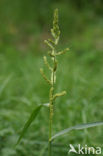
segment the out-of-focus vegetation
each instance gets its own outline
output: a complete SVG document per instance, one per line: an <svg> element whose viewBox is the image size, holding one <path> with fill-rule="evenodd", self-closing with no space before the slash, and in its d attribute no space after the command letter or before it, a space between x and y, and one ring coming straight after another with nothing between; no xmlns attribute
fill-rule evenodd
<svg viewBox="0 0 103 156"><path fill-rule="evenodd" d="M25 136L20 145L14 148L14 145L25 122L33 109L39 104L48 102L48 87L42 79L38 69L43 65L42 57L46 52L47 50L44 45L43 40L48 38L50 35L49 31L52 25L52 15L54 8L59 8L59 20L61 31L61 39L60 47L70 47L70 51L63 57L59 61L59 69L57 73L58 81L56 88L57 92L64 88L67 92L66 96L56 101L56 105L54 117L53 134L63 129L76 124L103 120L103 115L102 111L103 107L103 0L86 1L80 0L53 0L55 1L47 0L42 1L32 0L16 0L1 0L0 3L0 156L42 156L47 155L48 124L48 110L43 109L35 123L30 127L28 132ZM103 127L100 127L82 131L72 132L67 136L56 140L53 145L54 152L53 156L67 155L69 143L96 146L102 146L103 140L103 134L102 136Z"/></svg>

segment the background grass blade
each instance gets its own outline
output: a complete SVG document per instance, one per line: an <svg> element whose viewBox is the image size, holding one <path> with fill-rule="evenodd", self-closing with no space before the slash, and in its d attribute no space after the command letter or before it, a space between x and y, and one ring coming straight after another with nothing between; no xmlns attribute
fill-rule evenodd
<svg viewBox="0 0 103 156"><path fill-rule="evenodd" d="M43 105L39 105L38 107L34 109L28 120L24 126L24 127L21 133L16 145L19 143L22 138L29 127L34 120L38 114L40 110Z"/></svg>
<svg viewBox="0 0 103 156"><path fill-rule="evenodd" d="M2 93L11 79L12 75L9 75L4 81L2 84L1 86L0 84L0 95L1 97Z"/></svg>
<svg viewBox="0 0 103 156"><path fill-rule="evenodd" d="M56 138L69 132L72 130L81 130L82 129L94 127L103 125L103 122L93 122L95 123L90 123L78 125L71 127L60 132L55 135L50 139L53 140Z"/></svg>

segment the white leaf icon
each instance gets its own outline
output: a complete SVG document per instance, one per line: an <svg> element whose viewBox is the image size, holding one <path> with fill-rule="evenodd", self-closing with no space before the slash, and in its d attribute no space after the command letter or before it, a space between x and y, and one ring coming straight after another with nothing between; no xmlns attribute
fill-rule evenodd
<svg viewBox="0 0 103 156"><path fill-rule="evenodd" d="M69 151L69 153L74 152L72 153L77 153L77 152L73 146L74 145L70 144L70 148L71 148Z"/></svg>

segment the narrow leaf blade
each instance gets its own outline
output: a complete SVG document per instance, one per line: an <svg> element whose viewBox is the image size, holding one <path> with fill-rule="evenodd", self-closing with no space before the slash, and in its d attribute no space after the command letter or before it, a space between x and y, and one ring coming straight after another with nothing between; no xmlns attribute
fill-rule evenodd
<svg viewBox="0 0 103 156"><path fill-rule="evenodd" d="M56 138L69 132L72 130L79 130L89 128L103 125L103 122L96 122L92 123L88 123L74 126L66 129L62 131L61 131L52 137L51 140L54 140Z"/></svg>
<svg viewBox="0 0 103 156"><path fill-rule="evenodd" d="M19 144L19 143L28 129L32 122L34 121L38 114L40 110L43 105L40 105L34 109L29 118L25 124L23 130L22 130L18 140L16 144L16 145Z"/></svg>
<svg viewBox="0 0 103 156"><path fill-rule="evenodd" d="M91 123L83 124L75 126L75 129L78 130L88 128L99 126L103 125L103 122L93 122L95 123Z"/></svg>
<svg viewBox="0 0 103 156"><path fill-rule="evenodd" d="M12 77L12 75L9 75L4 81L2 85L0 87L0 97L2 93L8 84Z"/></svg>

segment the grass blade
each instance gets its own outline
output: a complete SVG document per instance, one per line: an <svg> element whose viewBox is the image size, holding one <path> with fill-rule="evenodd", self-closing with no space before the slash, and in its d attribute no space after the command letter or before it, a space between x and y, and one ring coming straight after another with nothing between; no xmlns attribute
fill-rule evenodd
<svg viewBox="0 0 103 156"><path fill-rule="evenodd" d="M11 79L12 75L9 75L4 81L2 85L0 87L0 97L2 93Z"/></svg>
<svg viewBox="0 0 103 156"><path fill-rule="evenodd" d="M103 122L93 122L95 123L90 123L78 125L71 127L60 132L55 135L50 139L53 140L56 138L69 132L72 130L79 130L89 128L103 125Z"/></svg>
<svg viewBox="0 0 103 156"><path fill-rule="evenodd" d="M25 124L23 130L22 130L18 140L16 144L16 145L19 144L19 143L23 137L25 133L33 121L34 121L40 110L43 105L39 105L38 107L34 109L30 116L28 120Z"/></svg>

